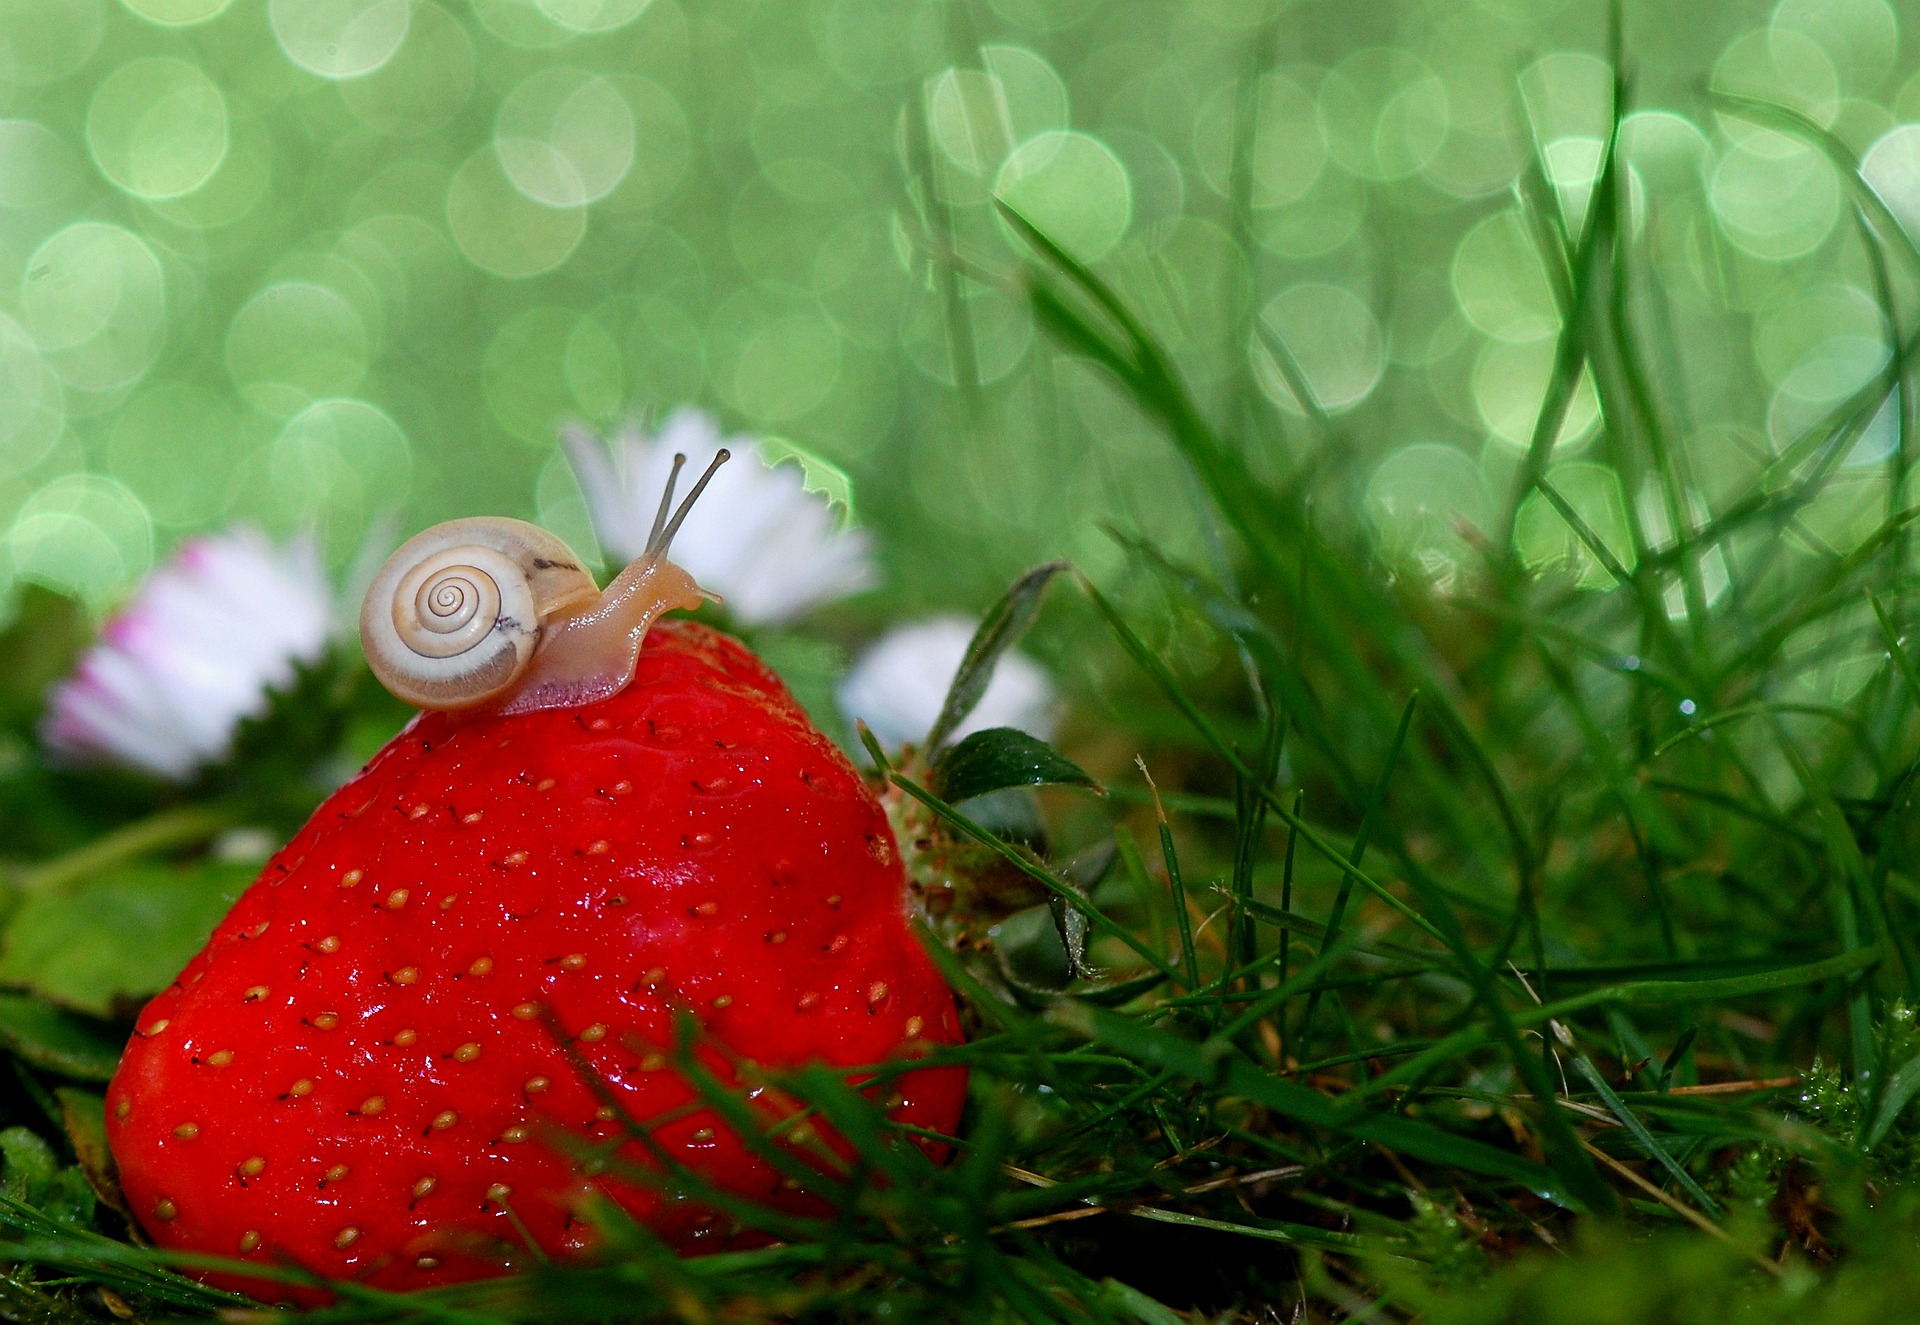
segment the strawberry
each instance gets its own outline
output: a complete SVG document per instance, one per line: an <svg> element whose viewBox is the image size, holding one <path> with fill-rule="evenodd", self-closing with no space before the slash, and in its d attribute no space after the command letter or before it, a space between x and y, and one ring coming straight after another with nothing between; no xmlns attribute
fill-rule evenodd
<svg viewBox="0 0 1920 1325"><path fill-rule="evenodd" d="M750 1066L864 1065L960 1040L954 999L909 930L904 869L881 806L841 753L812 726L775 676L739 643L691 621L653 625L626 688L590 704L511 713L423 713L331 798L272 861L174 983L145 1007L108 1095L108 1133L130 1209L154 1243L405 1290L499 1273L524 1240L557 1257L592 1247L582 1200L605 1195L685 1253L748 1244L727 1216L582 1163L561 1134L619 1144L616 1163L654 1164L620 1119L657 1120L656 1142L719 1189L791 1211L820 1210L703 1105L671 1062L676 1013L697 1015L707 1045L701 1060L732 1081ZM893 1085L892 1118L951 1133L963 1104L965 1073L946 1067L909 1072ZM264 1296L304 1296L256 1279L209 1273L207 1279Z"/></svg>

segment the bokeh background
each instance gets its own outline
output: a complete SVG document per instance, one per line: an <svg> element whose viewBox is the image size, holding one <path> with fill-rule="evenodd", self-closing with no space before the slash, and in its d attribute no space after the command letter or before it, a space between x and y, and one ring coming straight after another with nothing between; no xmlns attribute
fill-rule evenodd
<svg viewBox="0 0 1920 1325"><path fill-rule="evenodd" d="M1315 445L1336 486L1325 517L1375 529L1386 567L1446 585L1469 554L1461 523L1494 526L1549 378L1559 318L1525 179L1538 160L1560 225L1578 229L1614 111L1605 6L1552 0L1179 0L0 0L0 590L36 580L108 607L187 532L237 521L320 532L336 569L370 540L464 513L533 517L590 546L581 497L554 444L557 427L699 403L736 428L780 435L846 471L885 561L888 612L984 601L1025 564L1064 554L1099 572L1120 559L1097 525L1111 519L1183 552L1200 547L1196 495L1167 447L1094 369L1050 346L1012 282L1017 248L991 203L1004 197L1120 286L1172 348L1207 410L1234 423L1277 475ZM1624 7L1630 113L1619 129L1662 401L1705 505L1755 475L1776 448L1884 368L1893 328L1834 153L1728 113L1716 90L1776 101L1832 133L1899 218L1920 224L1920 7L1868 0L1672 3ZM1582 384L1554 454L1555 485L1625 559L1637 481L1608 466L1595 394ZM1871 427L1794 535L1843 549L1888 510L1893 418ZM1587 555L1536 496L1516 535L1535 564Z"/></svg>

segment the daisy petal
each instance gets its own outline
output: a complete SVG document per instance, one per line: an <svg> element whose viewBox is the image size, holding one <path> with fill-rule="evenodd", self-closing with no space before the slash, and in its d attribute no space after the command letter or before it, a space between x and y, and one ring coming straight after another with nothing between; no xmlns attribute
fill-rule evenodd
<svg viewBox="0 0 1920 1325"><path fill-rule="evenodd" d="M960 616L944 616L895 628L873 644L856 661L839 691L840 706L849 718L865 721L883 745L895 746L924 739L938 717L949 687L979 623ZM1021 653L1008 651L1000 659L985 693L969 717L953 734L954 740L991 727L1014 727L1044 739L1052 735L1056 721L1055 686L1043 667Z"/></svg>
<svg viewBox="0 0 1920 1325"><path fill-rule="evenodd" d="M133 601L102 628L100 639L52 695L40 734L51 757L65 763L118 765L179 782L226 755L240 720L266 712L269 690L292 683L297 665L318 660L328 644L333 616L332 595L314 545L306 539L278 547L257 530L244 528L190 541L147 579Z"/></svg>
<svg viewBox="0 0 1920 1325"><path fill-rule="evenodd" d="M702 473L723 444L733 453L732 462L721 467L679 531L672 548L673 559L705 587L721 595L734 619L749 625L778 625L792 620L819 606L874 586L878 578L870 538L862 531L840 529L827 499L807 489L798 464L772 463L754 438L723 437L715 419L699 410L683 408L670 415L652 436L629 424L604 441L576 427L564 431L560 440L583 492L599 543L611 556L627 562L643 554L676 452L688 457L680 491L686 492L688 476Z"/></svg>

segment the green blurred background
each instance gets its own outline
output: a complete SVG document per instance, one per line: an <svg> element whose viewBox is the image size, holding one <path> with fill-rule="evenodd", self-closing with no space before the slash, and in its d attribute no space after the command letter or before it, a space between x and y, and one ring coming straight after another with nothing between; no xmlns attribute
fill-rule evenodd
<svg viewBox="0 0 1920 1325"><path fill-rule="evenodd" d="M378 532L481 511L533 517L589 545L581 499L553 444L558 425L700 403L735 427L784 436L848 470L883 555L890 611L981 600L1041 556L1070 555L1097 572L1119 561L1098 520L1139 528L1182 553L1201 550L1196 498L1170 451L1095 370L1049 346L1012 282L1016 252L990 201L997 192L1117 283L1173 348L1207 409L1236 425L1275 475L1324 440L1328 520L1371 523L1388 569L1448 585L1469 554L1461 523L1494 525L1550 375L1558 316L1524 182L1535 159L1561 225L1577 230L1613 112L1604 5L1531 0L1274 3L1270 0L781 0L0 0L0 584L40 581L108 606L186 532L244 519L278 532L318 526L336 568ZM1832 131L1899 217L1920 224L1920 6L1869 0L1640 4L1624 10L1631 110L1619 140L1652 310L1642 318L1665 421L1686 446L1703 510L1888 362L1887 304L1832 154L1726 113L1712 89L1773 100ZM1555 454L1556 485L1623 558L1639 481L1608 468L1594 396L1582 386ZM1845 549L1888 510L1890 413L1803 518L1794 536ZM1588 556L1537 496L1516 534L1534 564Z"/></svg>

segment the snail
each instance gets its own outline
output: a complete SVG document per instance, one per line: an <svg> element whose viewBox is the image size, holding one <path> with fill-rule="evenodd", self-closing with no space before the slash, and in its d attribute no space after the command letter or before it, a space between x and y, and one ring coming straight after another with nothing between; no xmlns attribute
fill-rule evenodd
<svg viewBox="0 0 1920 1325"><path fill-rule="evenodd" d="M672 539L729 452L722 449L676 510L671 503L685 456L677 454L645 550L603 590L563 540L534 524L503 517L471 517L436 525L408 540L388 560L369 586L359 618L363 648L372 672L391 693L422 710L478 710L506 714L586 704L615 695L630 682L647 630L662 613L718 600L666 557Z"/></svg>

